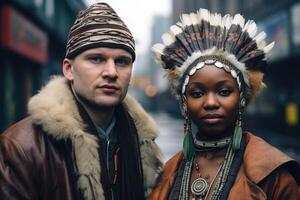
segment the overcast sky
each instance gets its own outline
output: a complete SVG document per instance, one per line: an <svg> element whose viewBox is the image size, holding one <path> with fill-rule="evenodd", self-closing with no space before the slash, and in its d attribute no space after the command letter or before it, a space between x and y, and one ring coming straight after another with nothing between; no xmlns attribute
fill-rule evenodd
<svg viewBox="0 0 300 200"><path fill-rule="evenodd" d="M133 34L137 42L136 49L138 53L142 53L146 51L149 47L150 39L151 41L150 34L150 29L152 25L152 19L154 15L165 15L169 16L171 11L171 0L147 0L149 1L141 0L101 0L103 1L97 0L84 0L89 4L100 2L105 2L109 4L117 13L127 25Z"/></svg>

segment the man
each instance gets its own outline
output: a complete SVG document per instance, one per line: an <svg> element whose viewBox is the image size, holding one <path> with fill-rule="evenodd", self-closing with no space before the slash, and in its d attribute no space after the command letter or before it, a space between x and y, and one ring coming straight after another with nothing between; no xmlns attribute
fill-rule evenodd
<svg viewBox="0 0 300 200"><path fill-rule="evenodd" d="M154 185L155 179L162 166L159 149L154 140L157 135L157 128L154 122L134 99L126 95L131 76L132 67L135 57L134 41L132 35L126 26L110 6L104 3L97 3L80 12L74 24L70 30L68 39L66 57L63 61L63 71L64 77L56 76L36 95L32 97L28 105L29 116L6 130L0 137L0 199L95 199L112 199L135 200L144 199Z"/></svg>

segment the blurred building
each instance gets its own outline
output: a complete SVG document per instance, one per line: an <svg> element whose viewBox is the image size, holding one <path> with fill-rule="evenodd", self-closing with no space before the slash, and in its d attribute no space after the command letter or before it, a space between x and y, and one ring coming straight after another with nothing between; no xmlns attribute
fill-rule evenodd
<svg viewBox="0 0 300 200"><path fill-rule="evenodd" d="M170 101L171 97L169 90L168 84L164 76L164 71L159 64L154 61L151 51L153 44L161 42L161 35L168 29L171 24L170 16L154 15L153 22L151 28L151 39L149 48L141 60L137 59L136 65L140 67L145 66L144 68L139 71L135 71L133 79L133 86L129 93L133 94L141 102L146 109L152 112L159 111L165 111L169 113L174 113L178 114L178 107L176 101Z"/></svg>
<svg viewBox="0 0 300 200"><path fill-rule="evenodd" d="M157 111L157 110L161 110L170 111L174 106L171 105L169 99L165 98L167 93L169 92L167 83L163 76L164 76L164 72L160 65L154 61L151 51L148 56L150 73L149 73L148 77L150 82L150 84L154 89L155 87L155 94L149 95L151 104L151 109ZM171 24L170 18L171 17L167 16L156 15L154 18L151 30L151 39L149 51L150 51L152 46L156 43L162 42L161 41L161 37L164 32L168 29ZM169 103L165 102L168 101Z"/></svg>
<svg viewBox="0 0 300 200"><path fill-rule="evenodd" d="M173 0L173 7L172 22L176 23L179 19L180 14L185 13L194 12L201 8L206 8L214 12L219 12L223 14L229 13L231 14L240 13L248 19L253 19L257 22L259 30L267 32L267 42L275 41L275 44L266 74L265 79L267 87L262 96L252 103L247 111L247 117L249 128L254 129L264 129L270 132L280 133L284 135L297 136L300 132L299 114L300 98L300 86L299 82L300 78L300 0L288 0L284 1L278 0L203 0Z"/></svg>
<svg viewBox="0 0 300 200"><path fill-rule="evenodd" d="M1 0L0 7L0 102L0 132L10 124L22 118L26 113L26 105L29 97L33 95L52 74L57 74L61 72L61 65L65 52L65 46L68 30L73 22L78 11L86 7L82 0Z"/></svg>

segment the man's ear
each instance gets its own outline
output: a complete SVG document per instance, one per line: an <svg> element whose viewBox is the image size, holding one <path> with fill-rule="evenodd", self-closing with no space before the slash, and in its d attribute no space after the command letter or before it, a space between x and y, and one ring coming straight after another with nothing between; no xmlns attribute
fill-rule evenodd
<svg viewBox="0 0 300 200"><path fill-rule="evenodd" d="M74 79L73 73L72 60L71 60L67 58L66 57L63 61L63 73L66 78L71 81Z"/></svg>

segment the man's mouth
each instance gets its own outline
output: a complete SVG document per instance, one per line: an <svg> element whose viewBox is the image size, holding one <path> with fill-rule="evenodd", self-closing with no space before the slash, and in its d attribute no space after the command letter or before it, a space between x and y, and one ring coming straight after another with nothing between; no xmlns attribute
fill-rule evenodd
<svg viewBox="0 0 300 200"><path fill-rule="evenodd" d="M120 90L120 87L116 86L117 85L107 84L103 84L105 85L101 85L101 86L97 88L100 88L103 92L108 93L115 93L115 92Z"/></svg>

